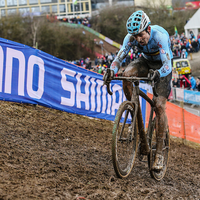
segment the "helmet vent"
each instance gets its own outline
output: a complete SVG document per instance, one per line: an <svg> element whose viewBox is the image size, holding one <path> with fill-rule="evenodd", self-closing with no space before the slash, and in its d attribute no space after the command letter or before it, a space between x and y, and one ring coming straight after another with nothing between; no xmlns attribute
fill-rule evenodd
<svg viewBox="0 0 200 200"><path fill-rule="evenodd" d="M138 26L140 24L138 23L133 23L133 27Z"/></svg>
<svg viewBox="0 0 200 200"><path fill-rule="evenodd" d="M141 18L141 15L139 14L137 14L135 15Z"/></svg>
<svg viewBox="0 0 200 200"><path fill-rule="evenodd" d="M135 18L135 21L141 21L141 19L139 18Z"/></svg>

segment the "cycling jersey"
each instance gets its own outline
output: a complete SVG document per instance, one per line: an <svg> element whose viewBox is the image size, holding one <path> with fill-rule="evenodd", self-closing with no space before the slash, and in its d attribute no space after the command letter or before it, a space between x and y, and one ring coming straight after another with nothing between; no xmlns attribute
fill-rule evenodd
<svg viewBox="0 0 200 200"><path fill-rule="evenodd" d="M111 69L114 70L115 74L117 73L119 69L118 68L114 63L119 63L121 67L121 65L123 60L127 55L132 47L137 46L138 50L142 52L142 56L146 59L152 61L162 61L162 67L158 70L160 74L160 77L164 77L171 73L172 69L171 58L172 60L173 56L171 49L171 44L168 32L163 28L157 25L152 25L151 28L150 38L147 45L146 46L142 46L136 41L132 35L128 33L125 37L123 43L122 47L118 53L118 54L114 60L112 65L111 64Z"/></svg>

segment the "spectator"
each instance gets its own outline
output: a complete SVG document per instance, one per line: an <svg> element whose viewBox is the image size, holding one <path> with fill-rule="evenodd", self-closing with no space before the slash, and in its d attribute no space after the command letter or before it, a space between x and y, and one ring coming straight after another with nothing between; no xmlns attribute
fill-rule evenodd
<svg viewBox="0 0 200 200"><path fill-rule="evenodd" d="M108 60L112 62L113 58L112 53L109 53L108 57L107 58Z"/></svg>
<svg viewBox="0 0 200 200"><path fill-rule="evenodd" d="M97 56L95 59L95 66L99 64L99 58Z"/></svg>
<svg viewBox="0 0 200 200"><path fill-rule="evenodd" d="M178 79L178 73L176 69L177 68L173 68L172 73L172 79Z"/></svg>
<svg viewBox="0 0 200 200"><path fill-rule="evenodd" d="M198 50L199 50L197 41L194 39L193 38L191 44L194 51L194 52L198 52Z"/></svg>
<svg viewBox="0 0 200 200"><path fill-rule="evenodd" d="M190 82L185 75L180 75L180 87L184 89L190 89L191 87L191 83Z"/></svg>
<svg viewBox="0 0 200 200"><path fill-rule="evenodd" d="M129 52L126 58L126 67L130 62L131 60L130 55L131 57L131 52Z"/></svg>
<svg viewBox="0 0 200 200"><path fill-rule="evenodd" d="M177 41L176 41L173 46L173 55L180 57L180 53L181 47L180 43Z"/></svg>
<svg viewBox="0 0 200 200"><path fill-rule="evenodd" d="M190 46L191 45L189 40L187 38L185 42L186 49L187 51Z"/></svg>
<svg viewBox="0 0 200 200"><path fill-rule="evenodd" d="M113 58L112 53L109 53L108 57L107 58L108 64L108 68L110 68L111 62L112 64Z"/></svg>
<svg viewBox="0 0 200 200"><path fill-rule="evenodd" d="M189 89L194 90L196 89L196 81L194 77L190 75L189 76L189 80L191 84L191 88Z"/></svg>
<svg viewBox="0 0 200 200"><path fill-rule="evenodd" d="M199 76L196 80L196 87L197 91L199 91L200 93L200 78Z"/></svg>
<svg viewBox="0 0 200 200"><path fill-rule="evenodd" d="M200 33L198 33L197 39L200 39Z"/></svg>
<svg viewBox="0 0 200 200"><path fill-rule="evenodd" d="M133 57L133 51L131 52L130 58L132 62L134 60L134 57ZM132 50L132 49L131 49Z"/></svg>
<svg viewBox="0 0 200 200"><path fill-rule="evenodd" d="M187 58L188 54L186 50L187 49L183 49L181 53L181 58Z"/></svg>
<svg viewBox="0 0 200 200"><path fill-rule="evenodd" d="M103 70L102 71L102 66L100 65L98 69L98 73L101 74L102 74Z"/></svg>
<svg viewBox="0 0 200 200"><path fill-rule="evenodd" d="M189 54L191 61L193 58L192 57L193 49L190 43L188 49L188 54Z"/></svg>
<svg viewBox="0 0 200 200"><path fill-rule="evenodd" d="M189 38L190 40L195 39L195 37L193 31L190 31L190 35Z"/></svg>
<svg viewBox="0 0 200 200"><path fill-rule="evenodd" d="M186 38L184 33L182 33L180 37L180 38L183 44L186 40Z"/></svg>
<svg viewBox="0 0 200 200"><path fill-rule="evenodd" d="M101 39L99 42L99 45L102 45L102 47L104 43Z"/></svg>
<svg viewBox="0 0 200 200"><path fill-rule="evenodd" d="M82 57L79 61L81 67L83 67L84 63L85 65L85 61Z"/></svg>
<svg viewBox="0 0 200 200"><path fill-rule="evenodd" d="M173 79L172 80L172 87L176 87L179 88L180 87L180 83L179 79L175 78Z"/></svg>
<svg viewBox="0 0 200 200"><path fill-rule="evenodd" d="M200 39L199 37L197 44L198 42L198 47L200 50Z"/></svg>
<svg viewBox="0 0 200 200"><path fill-rule="evenodd" d="M86 69L89 69L90 71L91 67L91 61L89 57L85 59Z"/></svg>

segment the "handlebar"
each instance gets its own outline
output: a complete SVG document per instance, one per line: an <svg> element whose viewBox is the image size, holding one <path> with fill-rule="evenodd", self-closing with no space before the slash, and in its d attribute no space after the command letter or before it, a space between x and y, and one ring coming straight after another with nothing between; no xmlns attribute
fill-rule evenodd
<svg viewBox="0 0 200 200"><path fill-rule="evenodd" d="M155 74L151 73L150 74L148 77L122 77L124 76L117 77L113 77L112 80L126 80L131 82L135 82L133 83L137 84L135 83L141 81L139 80L146 81L151 81L151 85L153 90L153 94L157 97L158 96L157 92L155 88L155 84L154 80ZM112 95L113 94L110 89L110 82L112 81L107 82L109 83L105 83L107 86L107 90L110 95ZM153 74L152 76L150 75ZM139 83L138 84L139 86Z"/></svg>

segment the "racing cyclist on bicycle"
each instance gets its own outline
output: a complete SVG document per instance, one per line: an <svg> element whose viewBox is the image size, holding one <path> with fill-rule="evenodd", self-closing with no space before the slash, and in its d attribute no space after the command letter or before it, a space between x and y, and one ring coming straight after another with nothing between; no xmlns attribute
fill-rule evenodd
<svg viewBox="0 0 200 200"><path fill-rule="evenodd" d="M156 90L158 94L158 97L153 97L155 103L156 121L156 129L157 143L155 161L153 165L153 170L162 170L164 158L162 154L162 149L164 141L168 127L168 122L166 112L165 113L166 102L171 90L171 85L170 85L172 74L172 61L173 55L170 47L171 45L168 32L163 28L157 25L150 25L150 20L144 11L140 10L135 12L131 15L127 21L126 27L128 32L124 39L122 47L113 61L110 68L111 70L111 75L110 80L117 73L121 65L123 60L127 55L132 47L136 46L142 52L142 56L130 63L127 67L123 73L123 76L128 77L134 76L143 77L147 77L150 69L153 69L155 77L154 80L156 83ZM131 100L133 84L129 81L123 80L123 89L127 100Z"/></svg>

